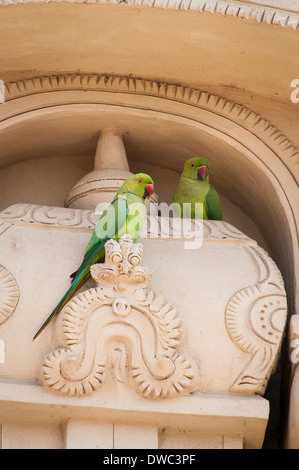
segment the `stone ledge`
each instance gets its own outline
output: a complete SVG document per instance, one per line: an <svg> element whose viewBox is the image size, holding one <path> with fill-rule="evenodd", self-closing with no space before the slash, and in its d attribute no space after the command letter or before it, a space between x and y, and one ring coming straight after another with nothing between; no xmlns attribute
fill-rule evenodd
<svg viewBox="0 0 299 470"><path fill-rule="evenodd" d="M269 404L267 400L259 396L249 397L215 394L197 394L158 402L154 401L139 400L133 397L129 400L120 396L115 399L106 395L105 399L94 396L90 397L65 397L47 392L42 386L28 383L11 381L0 381L0 404L2 421L43 421L47 420L53 423L63 422L71 417L73 419L86 419L99 420L103 422L115 421L136 424L145 424L160 427L171 427L192 430L205 434L239 435L244 438L244 448L261 448L269 414Z"/></svg>
<svg viewBox="0 0 299 470"><path fill-rule="evenodd" d="M36 205L36 204L19 203L11 206L0 212L0 234L13 225L21 226L25 226L38 229L43 228L50 229L59 229L92 233L101 213L93 210L87 210ZM211 242L223 242L232 243L238 245L242 244L255 246L258 243L227 222L210 220L198 221L190 219L184 230L184 233L180 233L181 220L176 228L175 219L164 217L148 215L145 223L140 235L139 239L150 238L156 239L160 238L165 239L189 240L194 237L196 233L200 233L204 243Z"/></svg>

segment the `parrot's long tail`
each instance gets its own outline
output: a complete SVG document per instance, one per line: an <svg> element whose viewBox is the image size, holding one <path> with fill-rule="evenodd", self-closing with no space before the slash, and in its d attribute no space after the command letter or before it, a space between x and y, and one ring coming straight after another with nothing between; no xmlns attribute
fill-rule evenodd
<svg viewBox="0 0 299 470"><path fill-rule="evenodd" d="M82 271L78 276L76 280L75 278L70 287L65 294L61 300L47 319L40 328L34 336L33 339L34 341L37 337L51 321L62 309L72 297L80 288L90 276L90 271L89 269Z"/></svg>

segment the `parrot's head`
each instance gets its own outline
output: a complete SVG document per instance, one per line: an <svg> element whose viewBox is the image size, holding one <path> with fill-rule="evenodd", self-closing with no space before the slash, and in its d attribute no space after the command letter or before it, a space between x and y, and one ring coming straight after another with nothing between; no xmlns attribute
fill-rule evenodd
<svg viewBox="0 0 299 470"><path fill-rule="evenodd" d="M141 198L145 199L151 196L154 192L154 183L151 177L148 175L144 173L138 173L131 177L126 180L124 184L126 190L134 194L135 194Z"/></svg>
<svg viewBox="0 0 299 470"><path fill-rule="evenodd" d="M209 182L209 165L210 167L208 160L207 160L203 158L199 158L195 157L195 158L190 159L185 162L183 173L182 175L187 178L200 181Z"/></svg>

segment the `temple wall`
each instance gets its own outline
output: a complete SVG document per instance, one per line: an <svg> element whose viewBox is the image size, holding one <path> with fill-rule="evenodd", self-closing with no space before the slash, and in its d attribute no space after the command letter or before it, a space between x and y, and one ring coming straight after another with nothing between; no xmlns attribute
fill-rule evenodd
<svg viewBox="0 0 299 470"><path fill-rule="evenodd" d="M296 0L222 1L148 1L17 1L0 0L0 447L5 449L28 448L174 449L203 448L262 448L266 437L266 447L299 448L298 390L299 236L298 160L299 156L298 114L299 104L298 49L299 9ZM152 202L170 204L185 160L198 154L210 159L210 181L221 197L224 222L204 221L199 250L185 249L196 230L196 223L179 240L173 227L165 234L161 214L155 220L160 231L154 237L149 223L140 236L141 247L132 248L128 239L109 247L124 256L117 266L107 254L104 264L95 266L93 276L37 341L31 342L34 333L69 285L69 275L77 266L97 220L97 204L110 199L127 175L140 171L149 173L156 184ZM132 277L137 265L131 263L129 272L124 270L123 259L134 252L139 269L137 278ZM114 279L100 275L114 272Z"/></svg>

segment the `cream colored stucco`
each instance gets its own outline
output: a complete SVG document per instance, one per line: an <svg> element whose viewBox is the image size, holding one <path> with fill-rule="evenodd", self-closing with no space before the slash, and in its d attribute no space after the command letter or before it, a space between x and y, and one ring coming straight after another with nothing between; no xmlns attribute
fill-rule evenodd
<svg viewBox="0 0 299 470"><path fill-rule="evenodd" d="M270 411L279 405L263 397L270 376L278 363L291 372L280 377L285 402L290 401L288 429L288 411L282 417L285 447L298 448L296 345L299 307L298 194L298 116L299 104L291 100L292 82L298 78L298 43L299 9L296 0L181 2L138 1L118 2L17 2L0 1L0 78L4 83L4 98L0 104L0 385L0 434L2 448L6 448L262 448ZM73 396L52 390L43 379L45 363L56 348L69 347L63 332L63 312L34 343L31 338L69 284L69 275L79 263L97 218L93 211L111 182L111 189L130 172L146 171L153 177L159 202L170 203L186 158L199 154L211 160L210 180L220 194L225 222L205 222L203 246L198 250L185 250L184 241L176 239L173 233L153 239L144 233L140 239L144 247L142 265L154 271L148 288L174 305L182 321L182 334L177 354L186 355L194 370L194 390L184 389L180 396L162 399L153 384L148 385L156 399L143 398L129 381L116 380L114 359L107 359L111 370L101 387L87 396ZM121 330L115 330L110 350L130 360L130 349ZM266 311L270 312L266 332L278 331L275 344L263 338ZM240 302L241 319L245 319L241 337L234 330ZM113 138L99 151L101 139L108 129ZM115 313L113 304L104 311L107 318ZM285 342L286 357L280 357L281 341ZM285 292L288 306L288 320L285 327ZM82 290L97 287L91 279ZM148 339L141 320L141 338ZM253 304L245 304L252 294Z"/></svg>

